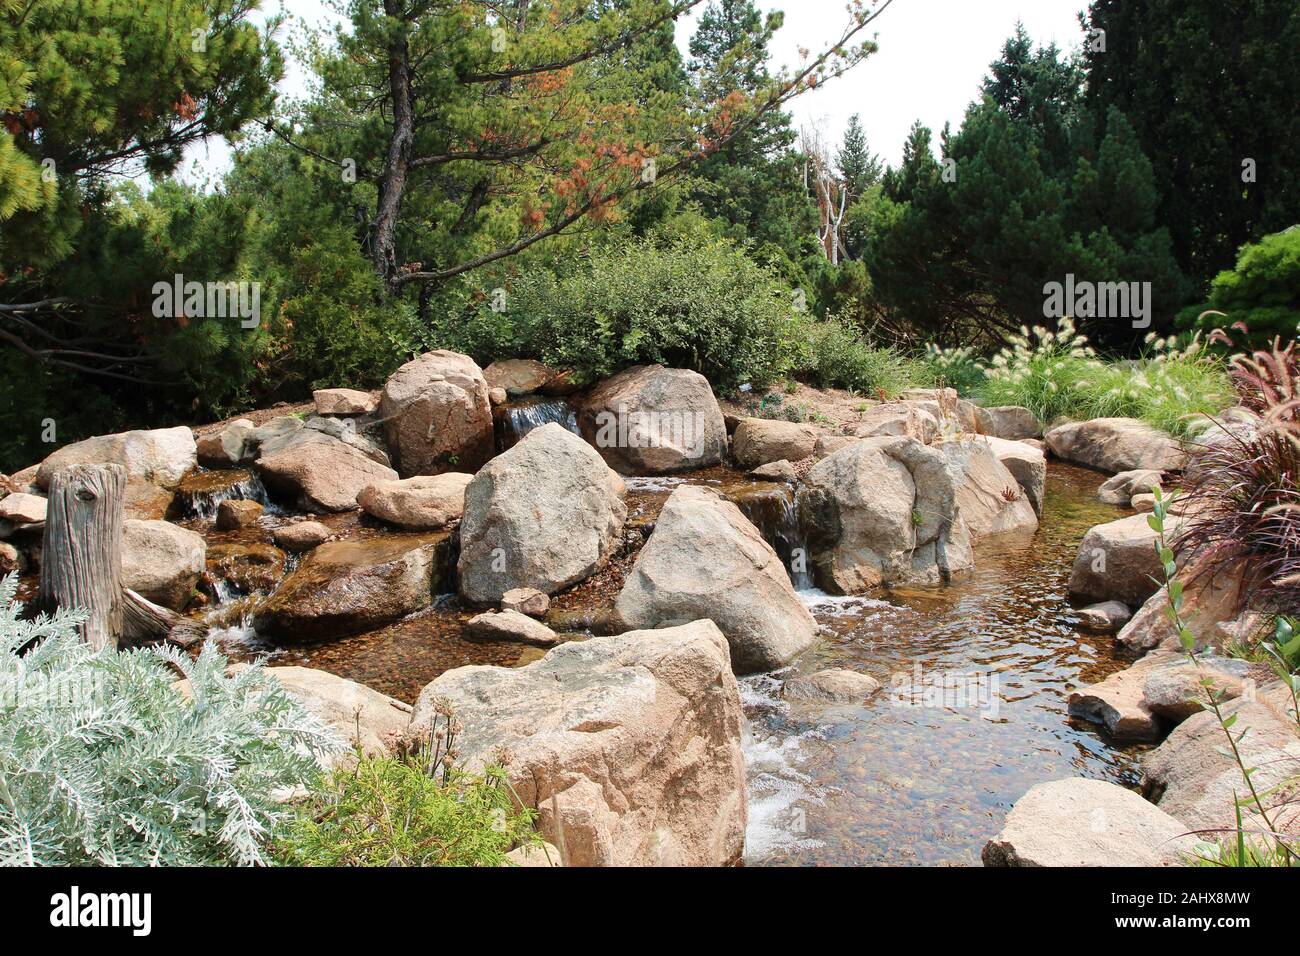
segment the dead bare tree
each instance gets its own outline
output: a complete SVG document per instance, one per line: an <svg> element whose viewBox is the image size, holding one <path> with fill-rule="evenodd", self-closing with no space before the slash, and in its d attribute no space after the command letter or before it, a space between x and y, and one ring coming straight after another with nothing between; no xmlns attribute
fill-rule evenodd
<svg viewBox="0 0 1300 956"><path fill-rule="evenodd" d="M819 223L817 236L827 258L834 265L838 265L846 252L842 232L842 226L846 211L848 194L846 188L835 173L835 167L818 131L805 128L801 132L801 148L805 156L804 177L804 188L814 190L819 212Z"/></svg>

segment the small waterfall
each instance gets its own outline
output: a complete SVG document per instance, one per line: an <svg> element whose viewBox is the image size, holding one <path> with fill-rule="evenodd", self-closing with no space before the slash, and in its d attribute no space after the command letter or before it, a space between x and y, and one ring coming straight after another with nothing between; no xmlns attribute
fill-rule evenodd
<svg viewBox="0 0 1300 956"><path fill-rule="evenodd" d="M567 399L545 398L538 397L500 406L494 410L494 424L496 451L500 453L514 446L530 431L545 424L558 423L574 434L580 434L575 411Z"/></svg>
<svg viewBox="0 0 1300 956"><path fill-rule="evenodd" d="M244 469L201 471L188 476L177 489L177 504L182 519L214 519L221 502L227 500L252 500L262 504L267 514L278 514L281 510L273 504L261 480L254 472Z"/></svg>
<svg viewBox="0 0 1300 956"><path fill-rule="evenodd" d="M756 483L752 486L730 492L728 496L740 509L777 553L784 565L796 591L811 589L814 585L811 567L811 556L794 489L784 484Z"/></svg>

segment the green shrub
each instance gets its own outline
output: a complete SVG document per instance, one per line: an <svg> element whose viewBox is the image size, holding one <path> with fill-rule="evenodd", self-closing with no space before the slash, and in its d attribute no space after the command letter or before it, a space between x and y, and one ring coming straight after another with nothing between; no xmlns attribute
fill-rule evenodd
<svg viewBox="0 0 1300 956"><path fill-rule="evenodd" d="M283 864L301 866L502 866L513 847L541 845L534 826L535 811L517 808L504 769L489 766L481 776L457 770L428 744L414 752L395 756L359 756L355 768L326 775L277 842L278 859Z"/></svg>
<svg viewBox="0 0 1300 956"><path fill-rule="evenodd" d="M966 396L977 392L987 379L985 367L972 347L942 348L930 342L922 357L936 383L956 389L959 395Z"/></svg>
<svg viewBox="0 0 1300 956"><path fill-rule="evenodd" d="M933 371L922 361L911 358L891 349L874 347L865 342L852 330L832 316L823 321L808 320L801 325L807 352L799 370L811 383L820 387L839 387L874 397L882 393L891 398L910 387L926 386L934 383Z"/></svg>
<svg viewBox="0 0 1300 956"><path fill-rule="evenodd" d="M25 621L15 600L16 576L0 581L0 865L248 865L265 863L264 842L289 813L276 797L315 778L318 756L338 748L334 735L304 710L259 666L225 677L226 659L207 644L196 661L170 648L130 651L92 650L75 631L81 616L67 613ZM172 686L181 675L189 681L189 698Z"/></svg>
<svg viewBox="0 0 1300 956"><path fill-rule="evenodd" d="M1179 317L1179 326L1208 332L1225 321L1222 315L1204 315L1208 309L1227 314L1229 322L1244 324L1255 342L1263 344L1278 336L1284 341L1294 338L1300 328L1300 228L1293 227L1285 231L1264 237L1259 243L1241 247L1234 269L1220 272L1213 281L1208 304L1185 310Z"/></svg>

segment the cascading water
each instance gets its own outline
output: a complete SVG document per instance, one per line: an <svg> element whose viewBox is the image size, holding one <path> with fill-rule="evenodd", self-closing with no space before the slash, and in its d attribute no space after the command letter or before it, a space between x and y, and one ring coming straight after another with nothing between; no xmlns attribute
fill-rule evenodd
<svg viewBox="0 0 1300 956"><path fill-rule="evenodd" d="M523 400L498 407L494 411L494 424L496 447L498 454L514 446L530 431L548 423L558 423L574 434L579 434L576 412L566 399L537 398Z"/></svg>
<svg viewBox="0 0 1300 956"><path fill-rule="evenodd" d="M214 519L222 500L252 500L262 504L267 514L283 513L271 500L261 480L254 472L244 469L218 471L201 471L188 476L178 488L176 500L181 519Z"/></svg>
<svg viewBox="0 0 1300 956"><path fill-rule="evenodd" d="M794 587L798 591L811 589L814 585L811 569L811 556L805 531L800 516L797 495L788 485L763 482L727 494L779 555Z"/></svg>

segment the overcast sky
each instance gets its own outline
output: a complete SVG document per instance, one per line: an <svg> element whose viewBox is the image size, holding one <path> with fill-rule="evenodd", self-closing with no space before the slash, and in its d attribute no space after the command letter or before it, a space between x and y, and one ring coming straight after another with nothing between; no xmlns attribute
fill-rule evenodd
<svg viewBox="0 0 1300 956"><path fill-rule="evenodd" d="M1086 0L895 0L873 24L880 51L843 77L795 100L791 108L796 126L818 126L829 142L837 143L850 114L860 113L871 148L890 164L899 160L904 139L913 121L919 119L937 132L947 121L957 128L986 71L1019 19L1039 45L1054 41L1065 49L1077 47L1083 38L1076 14L1086 6ZM777 64L796 65L800 46L816 51L839 34L847 20L844 0L757 0L761 10L785 10L785 24L770 49ZM262 0L267 14L283 8L291 15L322 25L336 20L322 0ZM229 163L229 152L223 142L212 142L195 149L189 178L220 173ZM292 67L281 88L288 95L301 95L305 88L302 72ZM684 56L695 18L678 24L677 38Z"/></svg>

